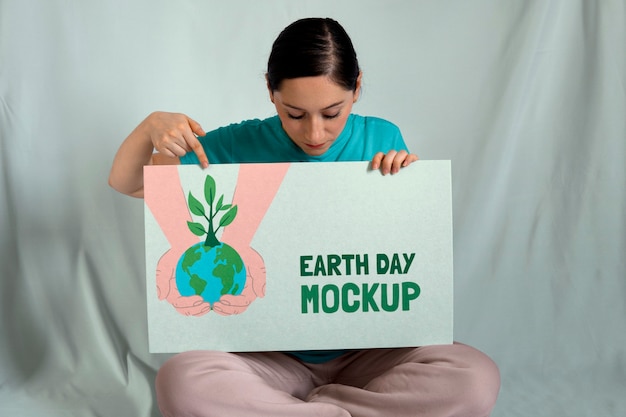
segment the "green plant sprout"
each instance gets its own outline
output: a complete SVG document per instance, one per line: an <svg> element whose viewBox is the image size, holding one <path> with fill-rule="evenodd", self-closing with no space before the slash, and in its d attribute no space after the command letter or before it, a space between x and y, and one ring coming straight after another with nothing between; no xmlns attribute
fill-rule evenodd
<svg viewBox="0 0 626 417"><path fill-rule="evenodd" d="M214 208L213 205L216 194L216 185L214 179L208 174L204 184L204 196L209 208L208 216L204 205L189 192L188 199L188 207L193 214L204 217L208 223L208 229L206 229L202 223L187 221L188 228L194 234L201 237L207 235L203 246L214 247L220 244L216 236L220 228L225 227L232 223L236 216L237 212L237 206L230 204L223 204L224 195L220 196ZM213 219L222 211L225 211L219 221L217 229L214 229Z"/></svg>

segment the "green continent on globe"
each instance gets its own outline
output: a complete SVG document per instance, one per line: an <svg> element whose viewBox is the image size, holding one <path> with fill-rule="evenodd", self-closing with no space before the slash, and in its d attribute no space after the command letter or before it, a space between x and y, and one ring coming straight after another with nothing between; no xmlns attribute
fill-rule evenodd
<svg viewBox="0 0 626 417"><path fill-rule="evenodd" d="M238 253L229 245L222 243L213 247L205 246L202 241L188 248L178 262L176 273L176 284L180 294L184 296L199 295L206 301L212 304L225 294L237 295L241 293L245 284L246 276L244 263Z"/></svg>

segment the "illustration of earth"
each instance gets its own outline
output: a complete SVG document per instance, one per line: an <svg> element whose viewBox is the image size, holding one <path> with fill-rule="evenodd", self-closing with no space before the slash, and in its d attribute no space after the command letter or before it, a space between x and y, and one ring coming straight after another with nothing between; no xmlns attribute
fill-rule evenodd
<svg viewBox="0 0 626 417"><path fill-rule="evenodd" d="M198 295L211 304L219 300L222 295L228 294L237 295L241 293L246 281L246 272L244 264L238 253L229 245L222 243L213 247L205 246L203 242L199 242L186 250L179 260L176 270L176 285L181 295L185 296Z"/></svg>

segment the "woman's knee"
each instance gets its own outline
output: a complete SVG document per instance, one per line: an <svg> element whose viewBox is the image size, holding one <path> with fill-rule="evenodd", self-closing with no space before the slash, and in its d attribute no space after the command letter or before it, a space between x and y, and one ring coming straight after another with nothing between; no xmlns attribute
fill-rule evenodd
<svg viewBox="0 0 626 417"><path fill-rule="evenodd" d="M421 365L417 369L418 374L422 365L428 366L433 375L439 375L441 400L449 405L451 415L479 417L488 416L495 404L500 388L500 374L497 366L494 361L485 354L470 346L459 343L447 345L428 346L416 349L411 356L411 360Z"/></svg>
<svg viewBox="0 0 626 417"><path fill-rule="evenodd" d="M156 394L159 407L164 415L175 415L183 407L187 407L195 402L195 397L214 385L220 370L239 367L236 360L231 354L221 352L205 351L192 351L177 354L166 361L157 372L155 383Z"/></svg>
<svg viewBox="0 0 626 417"><path fill-rule="evenodd" d="M188 371L187 361L185 357L188 353L181 353L170 358L161 366L157 372L155 383L155 387L158 394L169 389L170 386L174 387L178 386L179 381L184 382L186 380L185 375Z"/></svg>
<svg viewBox="0 0 626 417"><path fill-rule="evenodd" d="M460 402L466 409L468 416L488 416L493 408L499 393L500 387L500 373L498 367L490 357L476 349L465 345L455 344L464 357L463 364L463 384L458 393Z"/></svg>

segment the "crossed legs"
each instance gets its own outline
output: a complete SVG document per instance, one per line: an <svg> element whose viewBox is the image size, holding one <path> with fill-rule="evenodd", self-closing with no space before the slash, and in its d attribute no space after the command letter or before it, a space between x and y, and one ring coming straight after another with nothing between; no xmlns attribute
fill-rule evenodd
<svg viewBox="0 0 626 417"><path fill-rule="evenodd" d="M161 411L165 417L251 417L379 417L385 415L400 417L487 417L494 405L500 386L499 372L493 361L479 351L466 345L456 343L452 345L427 346L418 348L374 349L354 351L324 364L306 364L280 352L246 353L237 354L211 351L195 351L178 354L167 361L159 371L156 382L157 398Z"/></svg>

